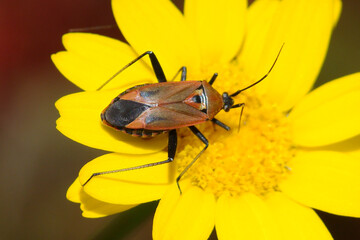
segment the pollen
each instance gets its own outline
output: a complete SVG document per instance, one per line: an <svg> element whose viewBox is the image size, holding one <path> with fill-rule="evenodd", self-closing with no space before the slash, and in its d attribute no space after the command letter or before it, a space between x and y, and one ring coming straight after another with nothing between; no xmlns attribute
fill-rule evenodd
<svg viewBox="0 0 360 240"><path fill-rule="evenodd" d="M190 178L192 184L212 193L218 197L223 194L236 196L246 192L250 192L260 196L272 191L277 191L279 182L285 178L291 170L287 166L288 161L294 156L295 151L290 140L289 124L285 113L281 112L276 105L270 102L263 96L258 95L252 88L235 97L235 103L245 103L240 123L241 108L232 109L228 112L221 111L216 118L232 128L228 131L210 122L196 126L209 141L209 146L190 169L186 172L183 178ZM192 132L185 128L179 131L179 144L176 159L179 174L205 146ZM232 93L231 89L242 89L237 84L214 84L215 88L221 93L225 91ZM238 76L228 74L229 78ZM223 83L227 80L222 79ZM222 85L224 87L216 87Z"/></svg>

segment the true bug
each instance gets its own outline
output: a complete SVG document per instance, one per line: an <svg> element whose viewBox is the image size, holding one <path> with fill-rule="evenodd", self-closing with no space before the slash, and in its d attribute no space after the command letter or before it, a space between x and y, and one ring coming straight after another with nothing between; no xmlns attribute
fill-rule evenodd
<svg viewBox="0 0 360 240"><path fill-rule="evenodd" d="M101 113L101 121L106 125L134 136L146 138L155 136L161 133L168 132L168 159L157 162L147 164L133 167L94 173L93 173L83 186L87 183L95 176L138 169L154 166L171 162L174 160L177 144L177 134L176 129L184 127L188 127L205 145L204 147L191 162L179 175L176 180L179 189L181 194L179 183L181 178L207 148L209 144L207 139L194 125L202 123L209 120L218 125L226 130L231 130L228 126L216 119L215 115L222 109L227 112L231 109L241 107L241 116L245 103L234 104L233 98L243 91L252 87L266 78L273 68L280 54L282 46L273 64L268 72L261 79L246 87L231 94L224 92L221 96L212 86L218 75L216 72L209 81L186 81L187 70L186 67L181 67L172 80L181 72L181 82L167 82L165 75L159 62L156 56L152 51L148 51L142 54L121 69L102 85L98 90L102 88L116 76L133 64L145 56L149 56L154 71L158 82L154 84L145 84L132 87L121 93L115 98L111 102Z"/></svg>

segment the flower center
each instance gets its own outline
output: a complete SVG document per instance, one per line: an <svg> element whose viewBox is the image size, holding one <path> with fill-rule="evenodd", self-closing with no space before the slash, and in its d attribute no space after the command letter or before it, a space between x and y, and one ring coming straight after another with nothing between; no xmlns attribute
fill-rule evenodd
<svg viewBox="0 0 360 240"><path fill-rule="evenodd" d="M247 192L263 195L271 191L276 191L278 183L285 178L288 172L287 163L293 156L295 151L291 144L288 124L286 116L275 105L268 102L264 96L258 96L252 88L235 97L235 103L244 102L245 104L239 129L239 124L241 108L233 109L228 112L221 111L216 118L232 128L229 132L211 122L207 122L196 126L209 141L209 147L186 173L183 178L190 178L192 183L207 191L211 192L218 197L224 193L234 196ZM176 158L179 173L186 167L205 146L200 140L187 129L180 129L179 134L179 143ZM217 79L221 84L213 84L220 93L227 90L230 94L237 90L243 88L234 83L233 77L240 77L230 71L223 79Z"/></svg>

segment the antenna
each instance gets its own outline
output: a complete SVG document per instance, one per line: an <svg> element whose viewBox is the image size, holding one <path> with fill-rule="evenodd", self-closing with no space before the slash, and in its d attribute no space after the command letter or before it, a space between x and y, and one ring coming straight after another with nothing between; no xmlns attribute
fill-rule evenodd
<svg viewBox="0 0 360 240"><path fill-rule="evenodd" d="M264 75L261 79L250 85L242 89L237 91L234 93L230 95L230 97L234 97L236 96L243 91L244 91L254 86L259 83L267 77L272 70L275 64L276 63L281 52L285 43L283 43L275 60L269 71L268 71L266 75Z"/></svg>

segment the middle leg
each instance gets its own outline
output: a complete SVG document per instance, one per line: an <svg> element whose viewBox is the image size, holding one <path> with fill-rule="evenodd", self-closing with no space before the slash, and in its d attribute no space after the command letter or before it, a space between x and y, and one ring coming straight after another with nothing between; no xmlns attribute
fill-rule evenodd
<svg viewBox="0 0 360 240"><path fill-rule="evenodd" d="M196 161L207 148L209 144L208 141L202 133L194 126L191 126L189 127L192 132L205 144L205 146L197 155L185 168L179 175L176 180L177 185L181 195L182 192L179 183L182 177Z"/></svg>

